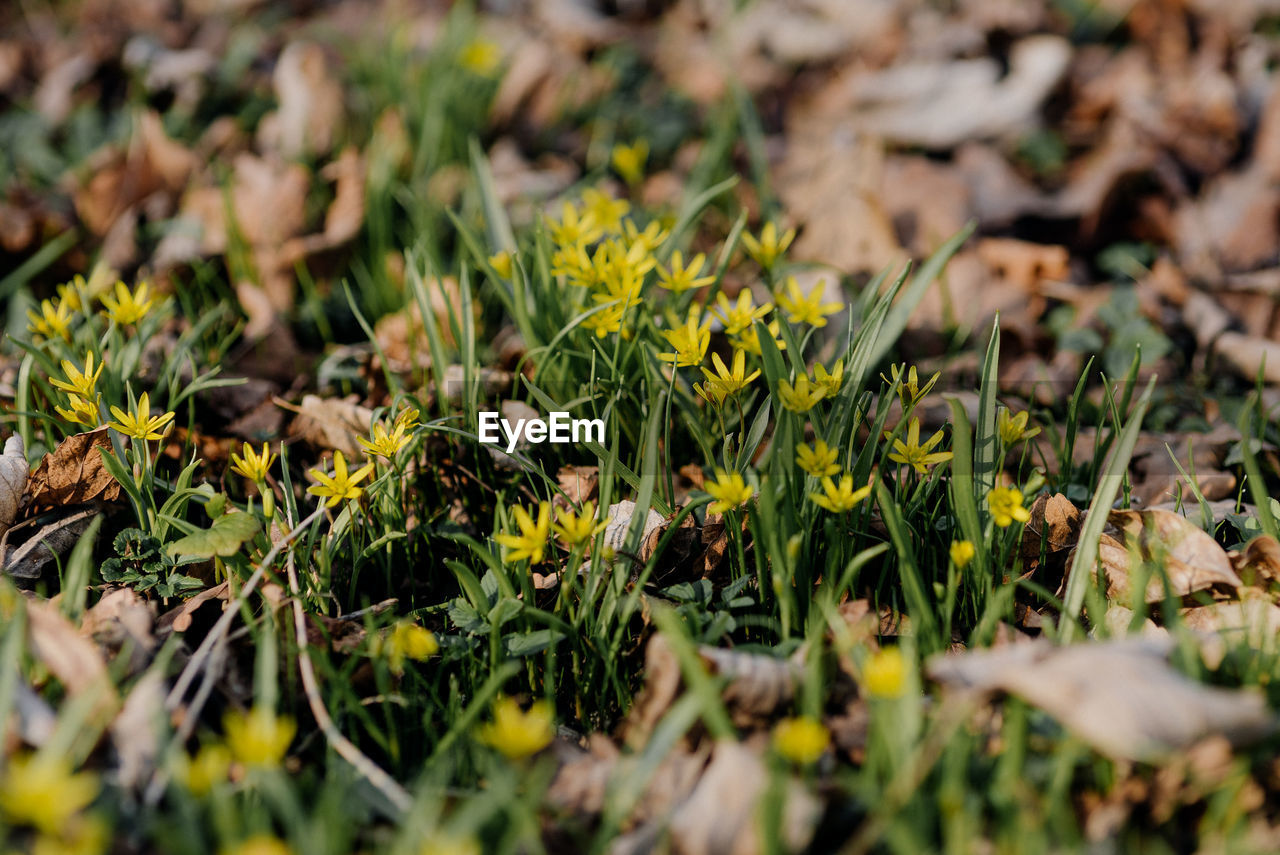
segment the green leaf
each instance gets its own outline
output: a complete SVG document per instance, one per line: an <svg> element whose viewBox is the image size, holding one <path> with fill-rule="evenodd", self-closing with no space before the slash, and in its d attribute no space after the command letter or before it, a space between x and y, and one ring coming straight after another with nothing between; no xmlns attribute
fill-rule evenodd
<svg viewBox="0 0 1280 855"><path fill-rule="evenodd" d="M221 557L229 557L237 553L244 544L252 540L260 530L260 524L256 517L246 513L234 513L217 518L209 529L199 530L170 544L167 551L171 555L197 555L204 558Z"/></svg>

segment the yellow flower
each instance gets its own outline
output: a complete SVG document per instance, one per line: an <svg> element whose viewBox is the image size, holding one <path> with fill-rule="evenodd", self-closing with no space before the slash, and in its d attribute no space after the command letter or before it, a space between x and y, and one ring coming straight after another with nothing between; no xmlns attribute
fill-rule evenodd
<svg viewBox="0 0 1280 855"><path fill-rule="evenodd" d="M566 509L557 509L556 514L557 521L552 527L557 536L565 543L570 546L574 546L590 539L607 527L607 521L596 523L596 509L593 502L588 501L582 505L577 515Z"/></svg>
<svg viewBox="0 0 1280 855"><path fill-rule="evenodd" d="M108 423L108 426L126 435L139 440L158 440L163 438L162 428L166 428L176 415L170 411L154 417L150 415L149 394L144 392L138 399L135 412L130 414L113 405L110 410L116 421Z"/></svg>
<svg viewBox="0 0 1280 855"><path fill-rule="evenodd" d="M822 364L814 364L814 384L823 391L824 397L831 398L837 395L843 383L843 360L838 360L829 374Z"/></svg>
<svg viewBox="0 0 1280 855"><path fill-rule="evenodd" d="M1010 487L995 487L988 494L988 508L996 525L1002 528L1009 527L1014 521L1027 522L1030 518L1029 512L1023 505L1023 495L1019 489Z"/></svg>
<svg viewBox="0 0 1280 855"><path fill-rule="evenodd" d="M464 45L459 54L459 62L462 67L478 76L491 77L501 63L501 52L499 47L496 43L480 38L476 38Z"/></svg>
<svg viewBox="0 0 1280 855"><path fill-rule="evenodd" d="M900 649L896 647L885 647L870 655L863 666L863 683L868 695L879 698L896 698L904 694L907 685L908 665Z"/></svg>
<svg viewBox="0 0 1280 855"><path fill-rule="evenodd" d="M293 851L288 844L269 834L252 835L229 849L224 849L220 855L292 855Z"/></svg>
<svg viewBox="0 0 1280 855"><path fill-rule="evenodd" d="M706 382L703 386L695 385L695 390L705 399L716 404L722 403L725 398L736 394L746 387L761 374L758 369L747 375L745 371L745 353L739 350L734 353L732 370L726 367L719 354L712 353L712 362L715 369L715 373L704 367L700 369L706 377Z"/></svg>
<svg viewBox="0 0 1280 855"><path fill-rule="evenodd" d="M643 230L639 230L633 221L629 219L624 222L624 235L632 249L639 247L646 253L651 253L659 247L669 236L670 232L662 227L662 223L656 220L649 223Z"/></svg>
<svg viewBox="0 0 1280 855"><path fill-rule="evenodd" d="M231 762L231 754L227 747L219 742L201 747L193 757L183 759L179 764L178 777L190 792L198 798L207 794L216 786L227 780Z"/></svg>
<svg viewBox="0 0 1280 855"><path fill-rule="evenodd" d="M582 202L587 213L601 229L608 233L620 234L622 230L622 220L630 210L630 203L625 200L615 200L606 193L596 188L590 188L582 192Z"/></svg>
<svg viewBox="0 0 1280 855"><path fill-rule="evenodd" d="M107 851L110 843L111 830L103 819L95 814L86 814L74 818L56 834L41 834L36 837L30 849L30 855L101 855Z"/></svg>
<svg viewBox="0 0 1280 855"><path fill-rule="evenodd" d="M892 376L887 378L882 373L881 378L890 385L901 382L898 388L898 394L904 410L918 403L931 389L939 379L941 373L935 373L927 382L923 388L919 387L918 375L916 367L912 365L905 373L895 364L890 369Z"/></svg>
<svg viewBox="0 0 1280 855"><path fill-rule="evenodd" d="M746 483L741 473L735 472L729 473L719 468L715 468L715 480L706 482L704 486L705 491L716 500L707 507L711 513L725 513L744 504L754 496L754 488Z"/></svg>
<svg viewBox="0 0 1280 855"><path fill-rule="evenodd" d="M257 454L249 443L245 442L242 447L243 457L233 452L230 456L231 469L253 483L261 483L265 481L267 473L275 458L269 451L268 444L264 442L261 455Z"/></svg>
<svg viewBox="0 0 1280 855"><path fill-rule="evenodd" d="M71 317L70 311L71 307L64 301L58 301L56 307L52 301L46 299L41 301L39 314L29 308L26 313L30 321L28 329L30 333L40 335L47 339L59 337L69 341L70 335L69 329Z"/></svg>
<svg viewBox="0 0 1280 855"><path fill-rule="evenodd" d="M88 400L95 399L96 383L105 365L100 363L95 371L94 366L94 354L90 351L86 356L84 372L77 369L75 365L68 360L62 360L61 365L67 381L51 378L50 382L55 386L72 394Z"/></svg>
<svg viewBox="0 0 1280 855"><path fill-rule="evenodd" d="M121 280L114 285L116 300L107 295L102 298L105 314L114 322L123 325L136 323L144 318L154 305L155 299L147 299L148 283L144 282L140 283L135 292L131 292Z"/></svg>
<svg viewBox="0 0 1280 855"><path fill-rule="evenodd" d="M711 309L712 314L724 324L726 335L735 336L742 334L753 326L756 320L763 319L773 307L770 302L758 307L754 305L753 295L749 289L743 288L738 295L736 304L730 302L727 296L722 293L717 294L716 301L718 308Z"/></svg>
<svg viewBox="0 0 1280 855"><path fill-rule="evenodd" d="M779 307L787 312L787 320L792 323L806 323L816 328L826 327L827 323L826 316L838 313L845 306L840 302L823 303L822 298L826 280L819 280L807 295L802 292L795 277L788 277L785 283L785 294L778 294L777 299Z"/></svg>
<svg viewBox="0 0 1280 855"><path fill-rule="evenodd" d="M735 336L731 337L731 343L734 347L758 356L762 355L758 328L752 323ZM774 341L775 347L780 351L786 351L786 342L779 338L780 324L776 320L767 325L767 330Z"/></svg>
<svg viewBox="0 0 1280 855"><path fill-rule="evenodd" d="M418 855L481 855L482 851L480 845L474 838L447 834L435 834L423 844L418 851Z"/></svg>
<svg viewBox="0 0 1280 855"><path fill-rule="evenodd" d="M830 448L826 442L820 439L811 447L805 444L799 444L796 448L797 463L803 471L814 477L824 477L833 475L840 471L841 467L837 463L838 449Z"/></svg>
<svg viewBox="0 0 1280 855"><path fill-rule="evenodd" d="M9 759L0 782L0 807L11 823L31 826L51 835L57 835L85 808L97 797L100 787L96 776L87 772L76 773L66 758L37 754L19 754Z"/></svg>
<svg viewBox="0 0 1280 855"><path fill-rule="evenodd" d="M247 712L230 712L223 718L227 746L236 761L247 766L274 767L280 764L296 732L296 725L292 719L284 716L278 717L271 710L264 707L255 706Z"/></svg>
<svg viewBox="0 0 1280 855"><path fill-rule="evenodd" d="M364 490L357 485L373 471L373 464L369 463L349 474L347 464L341 451L334 451L334 473L331 477L317 468L309 470L309 475L321 483L311 485L306 491L314 496L327 497L326 507L333 507L343 500L358 498Z"/></svg>
<svg viewBox="0 0 1280 855"><path fill-rule="evenodd" d="M678 250L671 254L671 270L658 266L659 286L676 294L708 285L715 281L715 276L698 276L706 262L705 254L699 253L691 259L686 266L683 261L682 253Z"/></svg>
<svg viewBox="0 0 1280 855"><path fill-rule="evenodd" d="M673 349L673 353L659 353L658 358L664 361L674 362L677 367L687 367L699 365L705 357L710 338L710 322L698 325L698 310L696 306L691 309L688 319L684 325L662 333Z"/></svg>
<svg viewBox="0 0 1280 855"><path fill-rule="evenodd" d="M357 442L369 453L383 457L389 460L399 451L412 441L405 435L403 425L397 424L390 433L384 424L380 422L373 426L371 441L361 437L357 437Z"/></svg>
<svg viewBox="0 0 1280 855"><path fill-rule="evenodd" d="M493 537L496 541L510 550L504 557L504 562L513 563L528 558L533 565L542 561L550 528L550 504L544 501L539 503L536 522L528 511L519 506L514 506L513 511L519 534L499 533Z"/></svg>
<svg viewBox="0 0 1280 855"><path fill-rule="evenodd" d="M976 554L976 549L973 543L967 540L952 541L949 550L950 558L957 568L962 569L970 563Z"/></svg>
<svg viewBox="0 0 1280 855"><path fill-rule="evenodd" d="M419 424L420 412L417 407L408 406L398 414L395 420L394 427L401 428L406 432L414 430Z"/></svg>
<svg viewBox="0 0 1280 855"><path fill-rule="evenodd" d="M619 333L622 329L626 306L620 302L614 305L599 309L583 319L581 325L585 328L594 332L595 336L602 339L611 333Z"/></svg>
<svg viewBox="0 0 1280 855"><path fill-rule="evenodd" d="M506 251L501 251L488 257L488 263L501 278L508 280L512 279L514 263L511 253Z"/></svg>
<svg viewBox="0 0 1280 855"><path fill-rule="evenodd" d="M771 270L780 256L789 247L795 236L794 229L789 230L779 238L776 225L772 222L768 222L762 229L758 240L749 234L744 232L742 238L744 246L749 255L764 269Z"/></svg>
<svg viewBox="0 0 1280 855"><path fill-rule="evenodd" d="M83 309L85 304L84 296L87 292L88 288L86 281L82 275L76 274L71 281L57 286L57 296L60 303L66 305L70 311L79 311Z"/></svg>
<svg viewBox="0 0 1280 855"><path fill-rule="evenodd" d="M824 725L810 717L798 717L781 720L775 727L773 733L773 745L778 754L797 765L807 766L817 761L826 749L830 741L830 733Z"/></svg>
<svg viewBox="0 0 1280 855"><path fill-rule="evenodd" d="M480 739L512 760L519 760L537 753L550 743L554 734L552 708L544 701L535 702L527 712L522 711L515 700L507 697L501 697L494 703L494 720L480 728Z"/></svg>
<svg viewBox="0 0 1280 855"><path fill-rule="evenodd" d="M593 214L589 212L581 214L573 204L567 201L562 204L562 215L559 221L552 221L548 224L553 241L561 248L574 247L595 242L603 233Z"/></svg>
<svg viewBox="0 0 1280 855"><path fill-rule="evenodd" d="M998 432L1002 442L1007 449L1020 441L1030 439L1040 433L1040 427L1027 429L1029 414L1026 410L1013 415L1008 409L1001 408L998 417Z"/></svg>
<svg viewBox="0 0 1280 855"><path fill-rule="evenodd" d="M794 385L785 381L779 381L779 398L784 407L792 412L803 413L807 412L825 396L822 387L812 386L808 376L802 374L796 378Z"/></svg>
<svg viewBox="0 0 1280 855"><path fill-rule="evenodd" d="M377 652L386 656L391 671L397 675L403 673L405 660L424 661L439 652L439 643L433 633L410 619L396 622L387 638L378 645Z"/></svg>
<svg viewBox="0 0 1280 855"><path fill-rule="evenodd" d="M606 303L621 299L627 307L640 303L640 292L646 273L654 268L656 262L642 244L635 244L628 247L619 240L611 239L601 244L592 256L590 281L583 279L581 284L588 284L598 289L592 296L596 302Z"/></svg>
<svg viewBox="0 0 1280 855"><path fill-rule="evenodd" d="M893 451L888 455L890 460L912 466L917 473L926 474L929 466L950 460L954 455L950 452L931 452L943 438L943 430L936 431L928 440L921 444L919 440L920 428L919 420L913 418L909 424L907 438L905 443L900 439L893 439ZM886 431L886 438L892 434Z"/></svg>
<svg viewBox="0 0 1280 855"><path fill-rule="evenodd" d="M92 402L86 400L75 394L69 394L69 409L65 409L59 406L55 406L56 413L65 420L92 428L97 427L101 421L101 416L99 406L99 397L95 396Z"/></svg>
<svg viewBox="0 0 1280 855"><path fill-rule="evenodd" d="M641 138L629 146L621 143L615 144L611 152L611 162L616 172L629 185L639 184L644 175L644 169L649 153L649 143Z"/></svg>
<svg viewBox="0 0 1280 855"><path fill-rule="evenodd" d="M829 512L838 514L851 510L868 497L871 491L871 485L869 484L855 490L852 474L842 474L838 485L828 476L823 477L821 481L823 493L813 493L809 496L815 503Z"/></svg>

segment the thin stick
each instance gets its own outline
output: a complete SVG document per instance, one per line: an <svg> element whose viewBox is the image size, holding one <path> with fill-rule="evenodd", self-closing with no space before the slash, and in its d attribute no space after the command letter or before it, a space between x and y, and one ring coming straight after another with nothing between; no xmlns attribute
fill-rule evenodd
<svg viewBox="0 0 1280 855"><path fill-rule="evenodd" d="M396 780L361 751L340 732L328 713L320 694L309 650L304 613L293 556L291 552L286 559L286 569L292 602L300 670L305 694L312 714L331 747L390 802L400 813L407 813L413 805L412 797Z"/></svg>
<svg viewBox="0 0 1280 855"><path fill-rule="evenodd" d="M171 712L177 708L217 642L226 634L240 607L254 591L264 575L266 570L285 547L309 527L325 510L322 502L313 512L266 554L237 596L228 606L194 653L166 698L165 709Z"/></svg>

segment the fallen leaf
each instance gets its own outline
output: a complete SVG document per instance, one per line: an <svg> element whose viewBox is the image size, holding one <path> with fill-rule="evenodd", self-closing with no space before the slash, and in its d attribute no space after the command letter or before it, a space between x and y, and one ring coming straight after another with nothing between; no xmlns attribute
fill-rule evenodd
<svg viewBox="0 0 1280 855"><path fill-rule="evenodd" d="M321 397L310 394L304 396L299 406L283 404L286 408L295 410L297 414L288 427L288 436L302 439L316 449L341 451L347 459L358 459L364 455L363 449L356 441L357 437L367 436L373 419L373 411L358 404L354 397L345 399Z"/></svg>
<svg viewBox="0 0 1280 855"><path fill-rule="evenodd" d="M1224 550L1202 529L1182 515L1161 509L1151 509L1143 511L1111 511L1099 547L1099 558L1108 580L1108 597L1126 603L1130 595L1132 576L1139 568L1132 566L1131 545L1137 550L1139 560L1153 569L1145 590L1145 602L1154 603L1164 601L1166 577L1173 597L1181 597L1216 586L1239 588L1242 584Z"/></svg>
<svg viewBox="0 0 1280 855"><path fill-rule="evenodd" d="M25 447L21 436L15 433L6 439L0 459L0 539L6 533L15 520L24 491L29 468L25 453Z"/></svg>
<svg viewBox="0 0 1280 855"><path fill-rule="evenodd" d="M317 44L294 40L280 52L272 77L272 82L280 109L264 119L259 128L258 143L263 150L277 149L284 157L291 159L326 153L332 146L344 114L343 91L331 68L325 48Z"/></svg>
<svg viewBox="0 0 1280 855"><path fill-rule="evenodd" d="M113 708L117 698L104 661L96 646L80 634L52 603L42 600L32 600L27 602L27 618L32 650L35 656L66 688L71 695L78 695L92 691L101 693L97 708L101 710Z"/></svg>
<svg viewBox="0 0 1280 855"><path fill-rule="evenodd" d="M221 601L219 610L225 608L229 590L228 582L224 582L199 592L168 612L160 616L156 623L157 632L162 635L166 635L170 632L185 632L190 629L195 615L205 604Z"/></svg>
<svg viewBox="0 0 1280 855"><path fill-rule="evenodd" d="M103 426L94 430L69 436L60 442L53 452L44 456L27 482L26 489L32 507L57 507L84 503L95 500L112 502L120 498L121 486L103 465L100 449L111 450L112 446L107 427Z"/></svg>
<svg viewBox="0 0 1280 855"><path fill-rule="evenodd" d="M121 709L112 722L110 728L118 762L116 777L122 787L136 790L150 780L161 746L167 720L164 703L168 688L162 668L153 668L136 682L130 690Z"/></svg>
<svg viewBox="0 0 1280 855"><path fill-rule="evenodd" d="M4 551L2 568L4 573L17 578L36 579L42 574L44 567L58 557L70 551L79 541L93 520L101 511L93 507L81 510L72 510L55 513L52 520L44 525L20 545ZM16 527L6 533L6 537L16 531Z"/></svg>
<svg viewBox="0 0 1280 855"><path fill-rule="evenodd" d="M933 657L926 668L931 678L947 686L989 692L1000 691L1015 695L1052 716L1095 749L1113 758L1155 762L1171 757L1207 737L1220 733L1235 745L1249 744L1274 732L1278 724L1261 693L1251 689L1225 689L1203 685L1176 671L1166 659L1173 647L1173 639L1144 639L1074 644L1063 647L1041 640L996 649Z"/></svg>
<svg viewBox="0 0 1280 855"><path fill-rule="evenodd" d="M715 744L710 761L693 791L680 802L667 825L674 850L689 855L753 855L769 851L759 821L762 798L768 786L769 775L759 753L736 741L722 740ZM776 832L783 851L796 852L804 850L814 834L821 811L821 803L793 777L784 783L785 792L780 826Z"/></svg>

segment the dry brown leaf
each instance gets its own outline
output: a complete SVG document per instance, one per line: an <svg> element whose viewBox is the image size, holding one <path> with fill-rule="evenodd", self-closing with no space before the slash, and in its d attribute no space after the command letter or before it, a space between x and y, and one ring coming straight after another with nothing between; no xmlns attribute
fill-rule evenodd
<svg viewBox="0 0 1280 855"><path fill-rule="evenodd" d="M1268 582L1280 582L1280 542L1270 535L1261 535L1254 538L1247 544L1243 554L1229 553L1237 574L1248 584L1255 584L1257 580L1264 580Z"/></svg>
<svg viewBox="0 0 1280 855"><path fill-rule="evenodd" d="M195 613L205 604L221 600L221 609L225 607L229 591L228 583L224 582L216 586L204 590L184 601L180 605L161 616L156 623L157 631L164 636L171 632L185 632L191 627Z"/></svg>
<svg viewBox="0 0 1280 855"><path fill-rule="evenodd" d="M97 500L110 502L120 498L121 486L103 465L100 449L108 451L112 448L107 426L103 426L94 430L70 436L61 441L52 453L45 455L27 481L26 488L30 504L35 507L58 507Z"/></svg>
<svg viewBox="0 0 1280 855"><path fill-rule="evenodd" d="M1263 592L1254 590L1246 593L1237 601L1223 602L1184 609L1181 614L1182 621L1189 629L1224 634L1230 642L1245 645L1257 651L1275 652L1280 634L1280 608Z"/></svg>
<svg viewBox="0 0 1280 855"><path fill-rule="evenodd" d="M308 393L296 409L297 414L288 429L288 436L301 438L315 449L341 451L347 459L362 457L365 453L355 439L368 434L373 418L373 411L356 403L357 398L323 398Z"/></svg>
<svg viewBox="0 0 1280 855"><path fill-rule="evenodd" d="M986 57L937 63L902 64L856 77L850 85L851 105L856 122L864 131L897 143L946 150L969 140L997 138L1026 130L1033 122L1039 108L1068 67L1073 49L1065 39L1048 35L1038 35L1016 42L1011 48L1007 73L1003 73L996 60Z"/></svg>
<svg viewBox="0 0 1280 855"><path fill-rule="evenodd" d="M1079 509L1061 493L1051 495L1043 494L1037 498L1029 510L1030 518L1023 531L1021 542L1021 552L1024 565L1038 559L1043 545L1050 554L1071 548L1077 540L1081 524L1081 515Z"/></svg>
<svg viewBox="0 0 1280 855"><path fill-rule="evenodd" d="M562 764L552 782L547 795L549 802L558 808L584 816L598 815L603 811L611 786L616 788L618 782L633 780L638 771L639 759L637 755L620 755L610 742L601 747L599 739L593 739L592 753L580 752ZM710 749L704 748L692 753L678 747L665 756L653 772L628 819L632 823L640 823L665 816L691 792L705 769Z"/></svg>
<svg viewBox="0 0 1280 855"><path fill-rule="evenodd" d="M0 459L0 539L16 519L26 485L29 467L25 453L25 445L20 435L15 433L6 439Z"/></svg>
<svg viewBox="0 0 1280 855"><path fill-rule="evenodd" d="M1151 509L1143 511L1111 511L1099 547L1099 559L1107 575L1109 597L1126 603L1131 589L1130 577L1139 569L1132 566L1131 545L1136 549L1140 560L1154 569L1145 589L1145 602L1152 603L1164 601L1166 576L1173 596L1180 597L1214 587L1240 588L1241 583L1225 551L1202 529L1182 515L1161 509Z"/></svg>
<svg viewBox="0 0 1280 855"><path fill-rule="evenodd" d="M929 677L946 685L974 690L1010 692L1046 712L1098 751L1118 759L1157 761L1183 751L1202 739L1219 733L1236 745L1248 744L1275 732L1277 723L1262 694L1252 690L1230 690L1198 684L1173 668L1166 659L1174 644L1171 639L1148 638L1100 643L1082 643L1060 647L1042 640L997 649L934 657L928 664Z"/></svg>
<svg viewBox="0 0 1280 855"><path fill-rule="evenodd" d="M325 48L313 43L296 41L286 46L279 55L271 80L279 103L279 110L264 118L259 128L258 141L263 150L277 149L285 158L291 159L327 153L332 146L344 114L343 91L331 68Z"/></svg>
<svg viewBox="0 0 1280 855"><path fill-rule="evenodd" d="M774 714L791 701L803 675L803 659L795 657L785 660L762 654L702 646L697 652L712 674L729 679L723 694L725 705L738 725L744 726L760 718Z"/></svg>
<svg viewBox="0 0 1280 855"><path fill-rule="evenodd" d="M164 703L168 687L162 669L154 668L136 682L130 690L121 709L111 724L112 739L118 760L117 777L120 785L128 789L137 789L150 780L162 743L166 718Z"/></svg>
<svg viewBox="0 0 1280 855"><path fill-rule="evenodd" d="M71 695L78 695L88 692L101 692L98 710L114 708L117 698L101 654L95 645L77 632L75 628L52 603L42 600L32 600L27 602L27 618L33 654L66 688Z"/></svg>
<svg viewBox="0 0 1280 855"><path fill-rule="evenodd" d="M194 155L184 147L168 138L158 115L151 110L138 116L136 129L125 151L104 150L91 165L88 180L73 194L76 211L87 227L96 235L105 236L124 212L156 193L172 195L181 191L196 163Z"/></svg>
<svg viewBox="0 0 1280 855"><path fill-rule="evenodd" d="M670 645L661 634L655 634L650 638L645 650L645 685L633 704L622 730L625 744L636 750L646 745L655 727L678 696L681 683L681 674L678 660Z"/></svg>
<svg viewBox="0 0 1280 855"><path fill-rule="evenodd" d="M17 578L38 579L45 567L57 557L69 552L79 541L93 520L101 512L96 508L91 507L83 510L70 509L52 514L52 518L19 545L15 547L0 543L0 550L3 554L2 569L4 573ZM20 528L16 526L6 533L7 538ZM22 524L35 523L37 517Z"/></svg>
<svg viewBox="0 0 1280 855"><path fill-rule="evenodd" d="M570 505L576 507L587 501L594 501L598 492L599 471L597 466L586 466L566 465L561 467L557 474L557 479L560 489L564 491L564 500ZM557 501L562 497L557 496Z"/></svg>
<svg viewBox="0 0 1280 855"><path fill-rule="evenodd" d="M602 546L620 553L625 549L629 539L628 534L633 522L636 504L629 500L625 500L610 505L606 519L607 525L602 535ZM650 508L644 521L639 543L643 545L652 534L666 524L666 520L656 511Z"/></svg>
<svg viewBox="0 0 1280 855"><path fill-rule="evenodd" d="M992 270L997 277L1023 288L1028 295L1038 293L1038 286L1047 280L1065 280L1069 278L1069 253L1066 247L1038 244L1007 238L984 238L977 246L978 255Z"/></svg>
<svg viewBox="0 0 1280 855"><path fill-rule="evenodd" d="M146 667L157 644L153 631L155 617L151 605L130 588L116 588L105 593L99 601L83 615L80 630L81 634L91 638L114 656L127 653L129 657L129 672L136 672Z"/></svg>
<svg viewBox="0 0 1280 855"><path fill-rule="evenodd" d="M754 855L768 851L759 822L760 801L768 785L769 774L759 753L736 741L724 740L715 744L710 761L692 793L679 804L667 825L674 850L685 855ZM796 779L788 779L780 828L778 832L783 851L799 852L808 845L816 828L822 807L817 799Z"/></svg>

